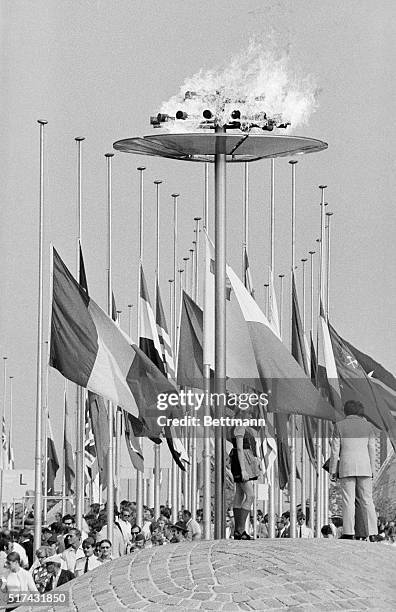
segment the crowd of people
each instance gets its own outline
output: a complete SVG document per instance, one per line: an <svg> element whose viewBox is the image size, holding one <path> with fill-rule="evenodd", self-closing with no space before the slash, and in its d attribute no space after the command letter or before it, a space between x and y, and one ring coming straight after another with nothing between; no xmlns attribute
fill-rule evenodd
<svg viewBox="0 0 396 612"><path fill-rule="evenodd" d="M159 519L155 519L153 510L145 506L142 526L136 525L136 504L124 499L115 515L113 541L107 539L107 510L98 504L91 504L89 513L84 516L82 530L76 528L75 516L57 514L51 524L42 528L41 545L37 550L33 551L33 530L28 527L18 530L3 529L0 533L0 570L1 590L5 593L20 591L45 593L118 557L140 551L148 547L200 540L202 533L202 510L197 510L197 519L192 518L191 513L185 509L180 511L176 522L172 524L170 507L161 506ZM258 508L254 524L253 515L247 523L244 539L269 538L269 516ZM378 517L378 534L369 539L396 546L396 522ZM342 517L333 517L329 524L322 526L321 533L323 538L343 538ZM290 515L288 511L276 517L276 538L290 538ZM314 538L313 530L306 524L306 516L300 508L297 513L296 535L300 538ZM226 518L226 538L240 539L236 529L233 508L228 508Z"/></svg>

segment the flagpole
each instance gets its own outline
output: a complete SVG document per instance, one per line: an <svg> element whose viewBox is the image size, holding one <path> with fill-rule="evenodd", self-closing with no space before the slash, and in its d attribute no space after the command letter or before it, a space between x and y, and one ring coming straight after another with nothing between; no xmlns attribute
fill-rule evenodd
<svg viewBox="0 0 396 612"><path fill-rule="evenodd" d="M310 461L310 522L309 526L314 532L315 526L315 484L316 480L315 467ZM315 253L315 251L309 251L310 259L310 331L312 342L313 340L314 312L314 277L313 256ZM312 378L311 364L310 365L311 376ZM311 352L311 344L310 346L310 354Z"/></svg>
<svg viewBox="0 0 396 612"><path fill-rule="evenodd" d="M67 397L66 399L67 387L67 378L64 381L64 403L63 426L63 458L62 489L62 517L66 514L66 457L65 439L66 433L66 405Z"/></svg>
<svg viewBox="0 0 396 612"><path fill-rule="evenodd" d="M191 297L193 294L193 282L194 262L194 256L195 250L196 249L193 248L189 249L190 255L190 264L191 262L190 273L189 286L186 285L188 291Z"/></svg>
<svg viewBox="0 0 396 612"><path fill-rule="evenodd" d="M245 288L246 286L246 254L248 250L249 209L249 172L248 163L244 161L243 166L243 229L242 252L242 277L244 280Z"/></svg>
<svg viewBox="0 0 396 612"><path fill-rule="evenodd" d="M40 187L39 210L39 238L38 261L38 308L37 331L37 359L36 366L37 370L36 393L36 419L35 442L35 485L34 508L34 549L36 550L41 544L42 508L42 339L43 317L43 258L44 236L44 127L48 122L45 120L38 120L40 127Z"/></svg>
<svg viewBox="0 0 396 612"><path fill-rule="evenodd" d="M321 526L323 522L324 510L324 503L323 488L324 486L322 468L322 456L323 452L322 445L322 434L323 430L322 425L322 420L318 418L317 437L316 445L317 455L317 461L316 514L316 537L321 537ZM324 281L324 227L325 193L326 185L320 185L319 188L321 191L321 230L320 247L319 284L319 303L323 299ZM318 353L318 334L317 336L317 355Z"/></svg>
<svg viewBox="0 0 396 612"><path fill-rule="evenodd" d="M329 320L330 298L330 267L331 263L330 259L331 253L331 218L334 214L331 212L327 212L326 217L328 218L327 227L327 256L326 261L327 265L326 276L326 313L327 321Z"/></svg>
<svg viewBox="0 0 396 612"><path fill-rule="evenodd" d="M324 200L324 191L326 187L322 185L321 212L321 244L322 248L321 261L321 276L322 280L321 287L321 300L324 309L326 306L325 295L327 279L326 274L326 241L325 208L328 204ZM329 488L329 478L327 472L323 471L322 473L323 499L323 510L322 523L327 525L328 521ZM327 459L328 439L328 431L329 433L328 421L324 421L322 424L323 435L322 444L322 454L324 455L324 459ZM327 321L327 311L325 311L325 317Z"/></svg>
<svg viewBox="0 0 396 612"><path fill-rule="evenodd" d="M137 168L139 175L139 264L137 294L137 334L138 342L140 345L141 325L141 268L143 263L144 245L144 176L145 167L142 166ZM143 479L143 473L137 469L136 472L136 524L142 527L143 521L143 488L144 484ZM142 448L144 444L144 440L142 440Z"/></svg>
<svg viewBox="0 0 396 612"><path fill-rule="evenodd" d="M264 283L264 299L265 309L264 311L267 318L269 315L269 291L270 291L269 287L270 287L269 283Z"/></svg>
<svg viewBox="0 0 396 612"><path fill-rule="evenodd" d="M159 191L162 180L155 180L154 184L156 187L156 271L155 296L155 304L157 304L158 299L157 292L160 281L160 196ZM161 452L160 445L156 444L153 444L154 448L154 517L156 521L160 515L160 481L161 459Z"/></svg>
<svg viewBox="0 0 396 612"><path fill-rule="evenodd" d="M9 465L9 469L13 469L14 467L13 463L14 463L12 450L13 448L13 443L12 445L13 439L13 382L14 376L9 376L10 386L10 409L9 432L9 456L12 463L13 464Z"/></svg>
<svg viewBox="0 0 396 612"><path fill-rule="evenodd" d="M279 324L280 338L283 339L283 305L284 283L284 274L279 274L280 284L280 291L279 314ZM281 515L283 510L283 492L280 486L280 454L278 451L278 514Z"/></svg>
<svg viewBox="0 0 396 612"><path fill-rule="evenodd" d="M192 426L190 433L191 455L190 453L191 461L190 486L191 492L190 490L191 505L190 510L192 514L192 518L196 520L197 500L197 447L196 428ZM194 274L194 299L195 303L198 303L199 297L199 265L200 225L201 217L198 216L193 218L196 223L195 267Z"/></svg>
<svg viewBox="0 0 396 612"><path fill-rule="evenodd" d="M116 426L115 439L116 442L115 447L115 504L119 510L121 498L121 443L122 421L122 410L118 405L115 409L115 428ZM120 310L116 310L117 318L117 325L121 330L121 317L122 311ZM92 483L93 486L93 480Z"/></svg>
<svg viewBox="0 0 396 612"><path fill-rule="evenodd" d="M49 413L48 398L49 367L49 353L50 349L48 340L45 343L47 351L46 371L45 384L45 395L44 412L45 416L44 437L44 451L43 480L44 484L43 501L43 521L45 526L47 519L47 507L48 485L48 437L49 433L48 428Z"/></svg>
<svg viewBox="0 0 396 612"><path fill-rule="evenodd" d="M291 442L290 447L290 456L291 460L289 480L290 514L290 538L296 538L296 414L290 414L290 438ZM291 274L291 285L290 290L292 293L292 281L294 276L295 264L295 251L296 197L296 180L295 173L297 161L295 160L288 161L292 168L292 213L291 217L292 223L292 238L291 243L292 251Z"/></svg>
<svg viewBox="0 0 396 612"><path fill-rule="evenodd" d="M3 358L3 401L2 408L1 431L1 446L0 450L1 458L1 467L0 506L0 527L3 527L3 488L5 463L4 458L5 453L3 447L3 432L5 435L5 428L3 428L5 421L6 399L6 388L7 384L6 380L7 372L7 358L5 355Z"/></svg>
<svg viewBox="0 0 396 612"><path fill-rule="evenodd" d="M171 506L172 517L172 521L174 524L177 520L178 492L178 473L176 463L172 460L170 472L171 485L170 488L170 497L169 502ZM174 319L174 292L172 283L176 282L173 278L168 280L169 286L170 316L171 326L171 343L174 347L173 325Z"/></svg>
<svg viewBox="0 0 396 612"><path fill-rule="evenodd" d="M84 505L84 483L85 479L84 462L85 422L84 399L84 390L80 387L76 386L77 408L76 447L76 527L81 530ZM80 246L82 243L82 142L86 139L83 137L76 137L75 140L77 144L77 225L76 265L77 269L75 277L79 278L80 268Z"/></svg>
<svg viewBox="0 0 396 612"><path fill-rule="evenodd" d="M107 313L111 318L112 310L112 172L111 174L113 153L106 153L105 155L107 166ZM107 459L107 536L113 543L114 517L114 488L113 455L113 425L114 411L112 402L108 401L108 423L109 443Z"/></svg>
<svg viewBox="0 0 396 612"><path fill-rule="evenodd" d="M173 200L173 273L172 298L171 304L173 305L172 330L173 353L176 365L177 341L177 267L178 235L177 231L178 219L178 198L180 194L174 192L171 196ZM179 489L180 475L174 460L172 463L172 520L174 524L177 521L178 505L180 501Z"/></svg>
<svg viewBox="0 0 396 612"><path fill-rule="evenodd" d="M271 158L270 193L270 259L271 289L270 287L267 292L274 291L274 285L273 278L275 263L275 158ZM269 538L275 538L275 464L273 463L268 474L269 490L269 516L268 518ZM274 415L267 414L267 418L271 419L270 422L274 427ZM270 295L268 295L268 304L270 301ZM268 318L268 309L265 314ZM267 297L266 299L266 309L267 307Z"/></svg>
<svg viewBox="0 0 396 612"><path fill-rule="evenodd" d="M215 248L216 252L215 263L215 389L219 398L225 398L226 390L226 316L225 307L226 285L226 155L222 153L216 153L214 162L215 178ZM220 539L225 537L224 506L224 435L221 427L216 427L215 432L215 539ZM220 420L224 415L224 403L220 401L216 411ZM214 128L216 134L225 133L225 128L218 126Z"/></svg>
<svg viewBox="0 0 396 612"><path fill-rule="evenodd" d="M128 304L128 334L131 339L132 337L132 310L133 304Z"/></svg>
<svg viewBox="0 0 396 612"><path fill-rule="evenodd" d="M307 483L306 456L305 447L304 424L304 417L301 418L302 423L301 436L301 508L305 515L306 513L306 493ZM302 305L302 312L303 316L302 318L303 336L305 339L306 331L306 273L305 266L308 258L301 258L302 266L302 292L303 296Z"/></svg>
<svg viewBox="0 0 396 612"><path fill-rule="evenodd" d="M205 428L204 431L202 456L203 466L203 489L202 493L203 505L203 536L204 540L210 540L212 536L211 531L211 480L212 476L211 465L211 435L210 428ZM208 362L208 344L211 340L208 337L207 331L204 324L203 337L203 384L205 396L204 409L204 416L210 415L210 404L208 400L210 391L210 365ZM209 165L206 161L205 166L204 200L203 227L207 234L209 233ZM208 311L207 299L206 274L205 273L204 294L204 313ZM205 255L205 268L206 266L206 253Z"/></svg>

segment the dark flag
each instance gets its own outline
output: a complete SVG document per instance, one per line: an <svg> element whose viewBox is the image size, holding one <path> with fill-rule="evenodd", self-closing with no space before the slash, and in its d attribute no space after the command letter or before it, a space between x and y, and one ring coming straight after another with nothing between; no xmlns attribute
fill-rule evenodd
<svg viewBox="0 0 396 612"><path fill-rule="evenodd" d="M47 495L54 495L54 484L57 472L59 468L59 463L56 451L52 429L49 416L48 414L47 452Z"/></svg>

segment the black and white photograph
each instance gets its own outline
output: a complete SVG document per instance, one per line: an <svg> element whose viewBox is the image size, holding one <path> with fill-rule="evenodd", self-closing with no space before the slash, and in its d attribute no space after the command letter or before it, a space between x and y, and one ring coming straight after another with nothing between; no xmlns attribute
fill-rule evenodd
<svg viewBox="0 0 396 612"><path fill-rule="evenodd" d="M396 307L395 120L396 5L389 0L0 0L1 56L1 135L0 500L0 610L31 611L282 611L395 610L396 593Z"/></svg>

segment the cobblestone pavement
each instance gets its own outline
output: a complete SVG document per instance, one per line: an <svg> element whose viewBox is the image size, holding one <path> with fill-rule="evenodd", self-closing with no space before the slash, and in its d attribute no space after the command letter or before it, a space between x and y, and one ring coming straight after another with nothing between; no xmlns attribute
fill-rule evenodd
<svg viewBox="0 0 396 612"><path fill-rule="evenodd" d="M227 540L179 544L156 547L110 562L67 585L71 600L70 609L81 612L131 610L158 611L219 610L229 611L240 610L313 610L317 611L354 610L396 610L396 548L380 544L342 540L261 540L253 542ZM42 611L56 608L40 607L18 609L23 610ZM57 612L66 611L65 606L56 606ZM65 585L55 592L66 589Z"/></svg>

